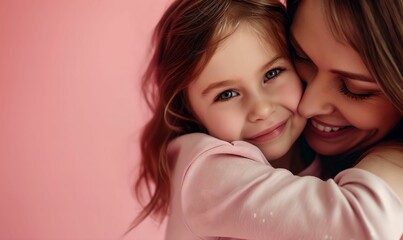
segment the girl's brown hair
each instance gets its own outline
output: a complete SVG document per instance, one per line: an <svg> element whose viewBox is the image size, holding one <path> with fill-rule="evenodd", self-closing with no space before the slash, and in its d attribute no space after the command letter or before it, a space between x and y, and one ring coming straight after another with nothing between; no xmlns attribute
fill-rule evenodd
<svg viewBox="0 0 403 240"><path fill-rule="evenodd" d="M155 28L152 40L153 48L152 57L143 78L142 91L153 115L144 128L141 137L141 163L140 174L135 186L137 198L143 195L145 184L150 199L143 209L133 222L129 230L136 226L148 216L153 214L162 217L167 214L171 198L171 173L174 163L167 160L167 144L174 138L187 133L198 132L206 132L193 115L186 96L185 91L190 82L197 77L214 53L220 42L236 30L239 24L245 22L251 25L267 44L273 44L284 56L288 56L288 51L285 34L286 18L286 11L283 5L277 0L178 0L173 2L165 12Z"/></svg>

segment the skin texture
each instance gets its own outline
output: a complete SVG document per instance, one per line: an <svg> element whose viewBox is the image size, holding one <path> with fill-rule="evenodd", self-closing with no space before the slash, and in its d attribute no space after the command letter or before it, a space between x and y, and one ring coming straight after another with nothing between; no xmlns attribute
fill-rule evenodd
<svg viewBox="0 0 403 240"><path fill-rule="evenodd" d="M205 127L210 135L228 141L243 140L258 146L269 160L278 159L287 153L304 128L306 120L297 113L297 109L302 93L302 85L289 60L267 42L262 42L258 35L251 26L242 23L235 32L222 42L205 68L197 79L189 85L187 93L193 112Z"/></svg>
<svg viewBox="0 0 403 240"><path fill-rule="evenodd" d="M309 145L318 153L324 155L337 155L362 149L369 146L384 137L402 118L400 114L381 91L379 86L371 76L357 52L347 44L336 40L329 28L321 4L314 0L306 0L301 2L291 29L291 41L296 53L295 63L296 69L302 79L306 84L306 89L298 109L301 115L309 119L304 134ZM332 131L327 133L323 131Z"/></svg>

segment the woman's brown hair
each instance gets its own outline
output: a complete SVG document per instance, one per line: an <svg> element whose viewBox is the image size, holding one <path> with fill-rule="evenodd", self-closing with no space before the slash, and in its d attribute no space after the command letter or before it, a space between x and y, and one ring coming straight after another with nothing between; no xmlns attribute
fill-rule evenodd
<svg viewBox="0 0 403 240"><path fill-rule="evenodd" d="M278 0L178 0L173 2L165 12L154 30L152 41L153 51L151 60L143 77L142 90L146 100L152 112L152 116L143 129L140 145L141 149L141 159L140 174L135 186L137 198L143 195L145 185L150 199L130 226L129 231L150 215L162 217L167 214L171 198L171 173L174 163L167 160L167 147L170 141L183 134L195 132L206 132L193 115L188 102L185 91L187 87L198 75L214 53L221 41L234 32L239 24L245 22L251 25L267 44L271 44L279 50L284 56L288 56L288 51L285 34L286 18L286 9Z"/></svg>

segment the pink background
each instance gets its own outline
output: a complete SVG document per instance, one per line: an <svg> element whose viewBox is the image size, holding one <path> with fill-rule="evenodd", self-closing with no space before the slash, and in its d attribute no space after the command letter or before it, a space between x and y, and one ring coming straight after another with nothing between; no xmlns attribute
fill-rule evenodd
<svg viewBox="0 0 403 240"><path fill-rule="evenodd" d="M155 240L162 239L164 228L149 219L126 237L120 237L139 208L130 189L138 159L138 133L145 119L146 112L138 88L139 78L144 67L151 30L162 12L167 6L170 0L57 0L24 1L20 0L0 0L0 197L0 239L151 239Z"/></svg>

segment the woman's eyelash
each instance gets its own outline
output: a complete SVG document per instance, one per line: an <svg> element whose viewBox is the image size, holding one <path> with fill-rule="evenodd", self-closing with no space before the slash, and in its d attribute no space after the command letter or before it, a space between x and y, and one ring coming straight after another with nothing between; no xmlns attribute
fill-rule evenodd
<svg viewBox="0 0 403 240"><path fill-rule="evenodd" d="M356 100L364 100L372 96L372 94L358 94L354 93L349 90L344 82L342 82L341 86L340 84L340 89L339 89L341 93L350 98Z"/></svg>

